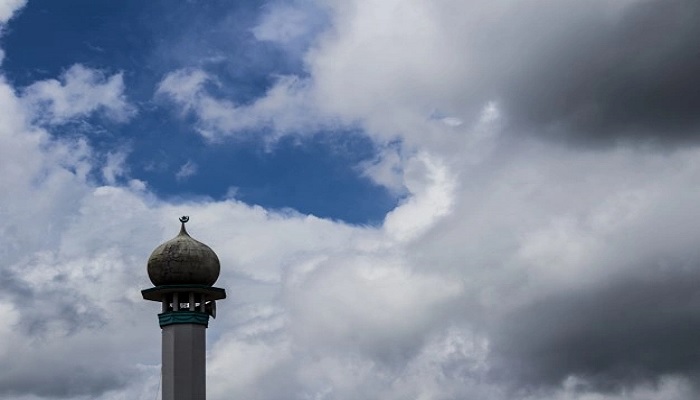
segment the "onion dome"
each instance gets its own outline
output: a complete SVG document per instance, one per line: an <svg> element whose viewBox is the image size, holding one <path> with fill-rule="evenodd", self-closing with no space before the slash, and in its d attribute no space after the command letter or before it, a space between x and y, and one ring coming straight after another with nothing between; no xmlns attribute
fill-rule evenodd
<svg viewBox="0 0 700 400"><path fill-rule="evenodd" d="M190 219L186 215L180 218L182 224L180 232L176 237L158 246L149 257L147 268L149 278L155 286L170 285L201 285L212 286L218 278L220 271L220 262L214 251L208 246L190 237L185 228L185 223Z"/></svg>

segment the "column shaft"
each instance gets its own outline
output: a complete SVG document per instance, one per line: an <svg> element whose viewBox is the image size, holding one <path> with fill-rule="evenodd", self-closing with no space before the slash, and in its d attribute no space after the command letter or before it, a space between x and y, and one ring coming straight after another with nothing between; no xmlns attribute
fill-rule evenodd
<svg viewBox="0 0 700 400"><path fill-rule="evenodd" d="M205 326L197 324L174 324L162 327L162 400L206 400L205 334Z"/></svg>

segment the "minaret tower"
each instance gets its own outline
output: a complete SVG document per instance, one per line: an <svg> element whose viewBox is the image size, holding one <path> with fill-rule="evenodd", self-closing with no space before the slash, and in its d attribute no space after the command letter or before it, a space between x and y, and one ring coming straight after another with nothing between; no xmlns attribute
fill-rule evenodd
<svg viewBox="0 0 700 400"><path fill-rule="evenodd" d="M184 226L190 217L184 216L180 218L181 228L180 233L174 238L160 245L152 252L147 265L148 275L155 287L142 290L143 299L161 302L163 311L157 316L162 330L162 400L206 400L205 330L208 326L209 316L215 317L216 312L215 301L226 298L225 289L213 287L220 273L220 264L217 256L211 248L189 236Z"/></svg>

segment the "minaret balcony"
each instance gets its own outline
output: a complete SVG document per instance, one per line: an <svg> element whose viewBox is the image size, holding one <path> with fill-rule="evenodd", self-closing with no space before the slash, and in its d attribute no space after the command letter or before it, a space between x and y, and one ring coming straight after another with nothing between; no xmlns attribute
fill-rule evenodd
<svg viewBox="0 0 700 400"><path fill-rule="evenodd" d="M203 285L164 285L142 290L142 297L147 300L162 302L162 312L158 315L160 327L177 324L195 324L208 326L209 315L215 317L215 301L225 299L226 294L224 289Z"/></svg>

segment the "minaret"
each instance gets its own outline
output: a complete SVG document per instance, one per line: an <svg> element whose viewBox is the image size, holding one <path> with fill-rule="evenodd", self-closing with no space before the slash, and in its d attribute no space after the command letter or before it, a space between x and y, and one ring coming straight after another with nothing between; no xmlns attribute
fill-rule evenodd
<svg viewBox="0 0 700 400"><path fill-rule="evenodd" d="M189 236L184 226L190 217L182 216L180 233L174 238L158 246L149 257L147 268L149 277L155 287L142 290L143 299L161 302L162 310L158 317L162 333L162 400L206 400L205 330L208 326L209 316L215 317L216 312L215 301L226 298L225 289L213 287L220 273L220 264L217 256L211 248Z"/></svg>

